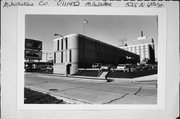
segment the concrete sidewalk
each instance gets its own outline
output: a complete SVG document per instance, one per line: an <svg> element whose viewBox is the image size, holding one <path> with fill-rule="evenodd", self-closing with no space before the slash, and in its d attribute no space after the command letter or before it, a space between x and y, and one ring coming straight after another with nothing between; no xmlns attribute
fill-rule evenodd
<svg viewBox="0 0 180 119"><path fill-rule="evenodd" d="M108 77L108 79L112 79L111 80L116 82L121 81L133 81L131 82L140 81L148 81L146 82L151 81L157 81L157 74L153 74L155 75L144 76L135 78L114 78ZM99 80L107 80L105 78L99 77L85 76L81 76L69 75L68 77L71 78L84 79ZM44 74L48 76L61 77L66 77L65 75L61 74Z"/></svg>

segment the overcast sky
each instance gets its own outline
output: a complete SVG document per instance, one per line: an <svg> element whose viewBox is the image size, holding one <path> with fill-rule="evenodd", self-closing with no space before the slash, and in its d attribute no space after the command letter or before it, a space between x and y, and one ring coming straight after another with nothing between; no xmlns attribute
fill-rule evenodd
<svg viewBox="0 0 180 119"><path fill-rule="evenodd" d="M137 40L137 37L141 36L140 35L140 31L142 30L143 31L145 36L150 37L151 37L155 40L155 44L156 54L157 56L157 40L158 42L157 25L156 16L126 16L118 15L116 16L100 15L50 15L26 15L25 24L25 37L30 39L39 40L43 41L43 52L53 52L53 39L54 39L58 37L53 35L56 33L63 35L63 36L75 33L79 34L83 34L84 32L83 21L84 19L88 20L88 24L86 24L85 29L85 35L110 44L116 46L118 46L120 40L125 38L128 40Z"/></svg>

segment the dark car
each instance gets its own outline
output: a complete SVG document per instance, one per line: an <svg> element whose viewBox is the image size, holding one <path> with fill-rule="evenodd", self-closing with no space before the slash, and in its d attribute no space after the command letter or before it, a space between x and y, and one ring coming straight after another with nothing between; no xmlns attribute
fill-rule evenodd
<svg viewBox="0 0 180 119"><path fill-rule="evenodd" d="M43 72L52 72L53 71L53 67L51 66L43 66L39 69Z"/></svg>

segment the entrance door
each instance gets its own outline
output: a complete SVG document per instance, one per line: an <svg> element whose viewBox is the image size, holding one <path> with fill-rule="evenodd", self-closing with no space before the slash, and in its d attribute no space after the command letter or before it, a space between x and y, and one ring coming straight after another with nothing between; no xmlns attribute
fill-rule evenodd
<svg viewBox="0 0 180 119"><path fill-rule="evenodd" d="M71 64L68 64L67 67L67 74L70 74L70 70Z"/></svg>

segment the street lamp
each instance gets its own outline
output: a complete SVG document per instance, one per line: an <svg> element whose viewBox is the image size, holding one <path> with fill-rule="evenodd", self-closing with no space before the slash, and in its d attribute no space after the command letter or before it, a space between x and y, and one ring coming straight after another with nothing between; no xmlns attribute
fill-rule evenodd
<svg viewBox="0 0 180 119"><path fill-rule="evenodd" d="M85 34L85 25L88 24L88 20L84 19L83 21L84 25L84 36Z"/></svg>
<svg viewBox="0 0 180 119"><path fill-rule="evenodd" d="M67 58L67 49L64 51L66 51L66 55L65 53L66 59L66 63L65 61L66 69L66 74L65 72L66 78L68 76L67 65L68 67ZM62 37L62 40L65 40L65 37L61 35L56 33L55 35L54 33L54 36L58 36ZM61 57L62 57L62 56L61 55Z"/></svg>
<svg viewBox="0 0 180 119"><path fill-rule="evenodd" d="M56 33L56 34L53 35L55 36L59 36L63 38L64 40L64 36L61 35Z"/></svg>

